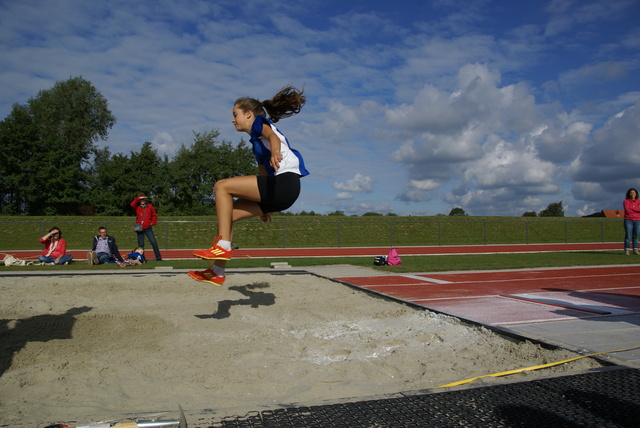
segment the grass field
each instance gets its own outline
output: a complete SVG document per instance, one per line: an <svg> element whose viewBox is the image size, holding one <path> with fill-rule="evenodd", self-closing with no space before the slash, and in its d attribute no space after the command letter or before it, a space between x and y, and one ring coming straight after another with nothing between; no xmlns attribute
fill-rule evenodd
<svg viewBox="0 0 640 428"><path fill-rule="evenodd" d="M500 254L412 256L401 255L403 263L399 266L374 266L372 257L314 258L287 258L277 259L278 262L286 262L294 268L342 264L369 267L382 271L399 273L479 270L524 269L555 267L640 264L640 256L626 256L620 251L585 251L579 252ZM89 266L82 261L77 261L65 266L5 266L0 264L0 272L13 272L49 270L59 272L70 270L121 270L116 264ZM193 259L195 260L167 260L160 262L152 261L141 266L127 267L128 271L139 269L154 269L159 266L170 266L176 269L204 269L210 264L206 261ZM228 264L229 269L240 268L260 268L269 269L274 259L243 258L233 260Z"/></svg>
<svg viewBox="0 0 640 428"><path fill-rule="evenodd" d="M259 221L244 221L236 224L234 241L244 248L285 248L395 246L415 246L602 242L620 242L622 248L623 228L622 219L600 218L461 217L342 217L320 216L274 216L274 221L266 224ZM426 272L445 271L629 264L640 263L640 256L625 256L620 252L588 252L481 255L456 255L402 256L403 264L399 266L374 267L370 257L277 259L287 262L294 267L341 264L364 266L392 272ZM125 251L137 245L136 236L132 229L133 217L0 217L0 251L42 249L38 239L52 226L61 227L68 249L89 249L92 238L99 226L106 225L110 234L117 237L120 248ZM216 229L215 217L161 218L154 230L161 249L178 249L203 248L209 245ZM44 267L39 266L7 267L0 265L0 271L17 270L120 269L114 265L88 266L82 262L75 262L68 266ZM203 268L208 263L197 260L172 260L161 262L152 262L132 269L152 269L160 264L180 269ZM229 268L269 268L271 259L233 259Z"/></svg>

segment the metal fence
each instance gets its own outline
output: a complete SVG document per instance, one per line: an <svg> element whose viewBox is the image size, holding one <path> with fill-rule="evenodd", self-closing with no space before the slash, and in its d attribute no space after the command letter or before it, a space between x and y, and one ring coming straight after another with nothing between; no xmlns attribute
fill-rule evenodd
<svg viewBox="0 0 640 428"><path fill-rule="evenodd" d="M255 220L237 222L234 227L234 243L244 248L298 248L333 247L473 245L604 242L622 242L624 235L621 219L594 218L514 219L485 220L440 218L431 220L391 219L370 220L361 218L337 219L317 218L309 220L275 217L273 222L265 223ZM53 226L60 226L69 249L88 248L99 226L106 226L110 235L115 236L121 248L134 248L137 244L137 235L132 231L133 220L98 220L79 217L73 221L23 220L0 221L0 249L6 250L35 249L41 248L37 239ZM159 221L153 230L162 249L183 249L198 248L210 243L216 232L217 221L177 220Z"/></svg>

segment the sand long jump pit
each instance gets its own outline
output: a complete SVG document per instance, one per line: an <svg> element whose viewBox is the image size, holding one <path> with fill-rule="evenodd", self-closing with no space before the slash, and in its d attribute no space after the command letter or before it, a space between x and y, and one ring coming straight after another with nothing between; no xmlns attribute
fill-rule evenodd
<svg viewBox="0 0 640 428"><path fill-rule="evenodd" d="M21 427L42 427L55 423L86 423L177 411L181 405L187 416L202 413L220 417L290 405L356 400L402 392L424 390L468 378L572 358L577 355L561 349L550 350L533 343L510 340L482 327L474 327L446 315L436 314L391 301L312 274L231 273L224 288L192 281L185 273L121 274L0 277L0 426ZM601 366L596 360L587 358L541 371L518 375L520 379L557 373L577 372Z"/></svg>

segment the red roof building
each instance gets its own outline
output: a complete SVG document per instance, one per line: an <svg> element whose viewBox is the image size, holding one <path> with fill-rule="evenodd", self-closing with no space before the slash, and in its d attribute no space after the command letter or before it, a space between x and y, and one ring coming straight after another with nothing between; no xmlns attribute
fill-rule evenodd
<svg viewBox="0 0 640 428"><path fill-rule="evenodd" d="M623 218L624 216L624 210L620 209L616 210L602 210L602 212L606 218Z"/></svg>

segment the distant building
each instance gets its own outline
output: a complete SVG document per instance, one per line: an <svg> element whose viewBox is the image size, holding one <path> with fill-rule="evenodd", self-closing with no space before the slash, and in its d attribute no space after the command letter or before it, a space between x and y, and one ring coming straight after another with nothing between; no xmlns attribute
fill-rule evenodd
<svg viewBox="0 0 640 428"><path fill-rule="evenodd" d="M620 209L616 210L601 210L604 215L604 217L611 218L623 218L624 216L624 210Z"/></svg>

